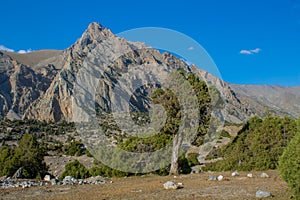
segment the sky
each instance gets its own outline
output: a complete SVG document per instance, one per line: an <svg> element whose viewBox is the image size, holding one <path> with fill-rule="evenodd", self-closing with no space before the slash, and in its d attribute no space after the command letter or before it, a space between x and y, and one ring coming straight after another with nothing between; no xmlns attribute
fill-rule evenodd
<svg viewBox="0 0 300 200"><path fill-rule="evenodd" d="M65 49L73 44L82 34L90 22L99 22L116 34L127 30L144 27L159 27L174 30L184 34L196 41L206 50L217 66L223 79L227 82L241 84L267 84L287 86L300 86L300 0L254 0L250 1L232 0L193 0L182 0L120 1L75 1L60 0L44 1L27 0L21 1L11 0L1 2L0 15L1 22L0 31L0 48L21 53L44 49Z"/></svg>

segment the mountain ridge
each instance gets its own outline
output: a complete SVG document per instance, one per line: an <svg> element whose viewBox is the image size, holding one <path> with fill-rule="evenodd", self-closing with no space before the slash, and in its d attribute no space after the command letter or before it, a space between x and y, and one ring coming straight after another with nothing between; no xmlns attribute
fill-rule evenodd
<svg viewBox="0 0 300 200"><path fill-rule="evenodd" d="M103 66L99 71L103 74L109 74L102 81L102 95L99 104L102 109L107 109L110 102L108 98L112 96L113 78L116 78L120 72L128 70L134 64L142 65L149 63L162 68L168 72L175 70L182 69L196 74L209 85L214 85L220 93L222 98L226 104L226 108L222 113L227 122L234 123L241 123L255 115L262 117L266 114L267 110L279 115L287 115L297 118L300 112L299 88L291 89L291 87L261 86L241 85L231 84L217 78L193 65L190 67L180 59L168 53L161 54L159 51L147 46L143 43L128 41L115 35L108 29L98 23L92 22L79 39L75 43L65 50L51 51L48 56L45 50L22 55L22 59L14 54L0 51L0 82L1 86L0 95L0 117L19 118L23 119L31 118L56 121L63 120L72 121L72 111L73 91L76 74L87 62L86 57L92 58L97 56L102 58ZM152 72L149 70L140 75L143 83L153 80L153 77L147 78L146 74ZM40 54L42 51L45 55L28 61L28 57ZM264 93L268 93L267 98L263 98L259 96ZM126 51L126 55L118 55L119 52ZM279 100L272 96L276 94Z"/></svg>

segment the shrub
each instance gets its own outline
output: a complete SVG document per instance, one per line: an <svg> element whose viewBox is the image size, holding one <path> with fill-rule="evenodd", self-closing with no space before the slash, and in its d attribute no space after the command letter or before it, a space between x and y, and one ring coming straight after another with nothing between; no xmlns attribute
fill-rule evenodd
<svg viewBox="0 0 300 200"><path fill-rule="evenodd" d="M64 149L66 155L76 156L80 156L86 153L85 150L86 152L86 150L83 144L77 141L72 141L69 146L68 144Z"/></svg>
<svg viewBox="0 0 300 200"><path fill-rule="evenodd" d="M34 136L30 134L24 134L19 142L18 147L14 150L6 146L1 147L0 151L1 155L0 160L0 175L6 175L11 176L22 166L22 174L23 178L33 178L42 177L46 173L47 169L46 165L44 162L44 156L46 153L44 149L39 144Z"/></svg>
<svg viewBox="0 0 300 200"><path fill-rule="evenodd" d="M291 140L288 146L285 150L283 154L280 158L278 167L282 178L286 181L288 185L291 189L294 196L295 196L296 200L300 200L300 119L299 117L298 126L298 132L295 137Z"/></svg>
<svg viewBox="0 0 300 200"><path fill-rule="evenodd" d="M192 167L196 165L199 165L200 164L198 160L198 153L189 153L187 156L188 163L190 167Z"/></svg>
<svg viewBox="0 0 300 200"><path fill-rule="evenodd" d="M282 154L287 145L296 132L297 128L295 120L286 117L284 118L268 115L263 121L257 117L254 117L249 120L235 138L228 144L214 152L216 157L221 157L224 159L213 163L207 164L205 169L218 171L229 170L263 170L274 169L277 167L279 158Z"/></svg>
<svg viewBox="0 0 300 200"><path fill-rule="evenodd" d="M77 179L81 179L88 178L90 175L89 170L81 163L77 160L75 160L69 163L65 166L65 170L60 178L62 179L66 176L72 176Z"/></svg>
<svg viewBox="0 0 300 200"><path fill-rule="evenodd" d="M99 166L93 167L89 170L89 172L92 176L96 176L100 175L98 176L111 177L121 177L128 176L129 174L125 172L120 171L115 169L113 169L105 165L101 164Z"/></svg>
<svg viewBox="0 0 300 200"><path fill-rule="evenodd" d="M231 138L231 136L227 131L223 130L222 129L220 136L223 137Z"/></svg>
<svg viewBox="0 0 300 200"><path fill-rule="evenodd" d="M185 154L183 154L179 157L178 161L178 165L179 171L181 174L187 174L191 173L191 168L189 164L188 160L185 156Z"/></svg>

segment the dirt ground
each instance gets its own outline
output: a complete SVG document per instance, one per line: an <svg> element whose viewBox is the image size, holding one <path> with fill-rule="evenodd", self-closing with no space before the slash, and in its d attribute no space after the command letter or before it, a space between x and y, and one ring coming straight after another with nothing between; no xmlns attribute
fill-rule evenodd
<svg viewBox="0 0 300 200"><path fill-rule="evenodd" d="M101 185L87 185L65 186L51 186L35 187L24 189L19 188L9 189L0 189L0 199L48 199L57 200L70 199L74 200L79 199L95 199L99 200L118 199L191 199L203 199L207 200L216 199L256 199L255 194L257 190L264 190L272 193L272 197L269 199L280 199L285 200L290 199L291 194L286 184L279 176L277 171L269 171L265 172L271 177L267 178L260 178L261 172L252 172L254 176L253 178L246 177L247 172L240 172L240 176L232 177L230 172L214 173L205 172L207 173L185 175L181 175L177 177L169 176L164 177L156 176L128 177L126 178L112 178L113 183L108 183ZM176 190L165 190L163 187L163 183L170 180L172 180L178 183L183 183L183 188ZM206 179L211 175L217 176L221 174L223 175L225 180L219 181L209 181Z"/></svg>

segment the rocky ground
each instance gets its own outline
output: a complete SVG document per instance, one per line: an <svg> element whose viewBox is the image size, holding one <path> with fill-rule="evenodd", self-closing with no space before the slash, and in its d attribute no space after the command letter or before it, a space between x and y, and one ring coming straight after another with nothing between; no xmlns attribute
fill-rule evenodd
<svg viewBox="0 0 300 200"><path fill-rule="evenodd" d="M231 172L213 173L206 172L206 173L186 175L176 177L170 176L163 177L157 176L128 177L126 178L113 178L104 182L103 184L94 184L54 185L56 186L47 185L25 188L20 187L18 188L0 189L0 199L59 199L210 199L257 199L256 192L260 190L266 191L272 193L271 199L290 199L291 194L285 182L279 176L277 171L266 171L270 178L260 178L261 172L252 172L253 176L252 178L247 177L248 172L240 172L238 176L232 177ZM178 184L182 183L182 188L175 190L168 190L164 189L163 184L171 180ZM217 177L220 175L224 176L221 181L215 180L209 181L208 179L214 176Z"/></svg>

